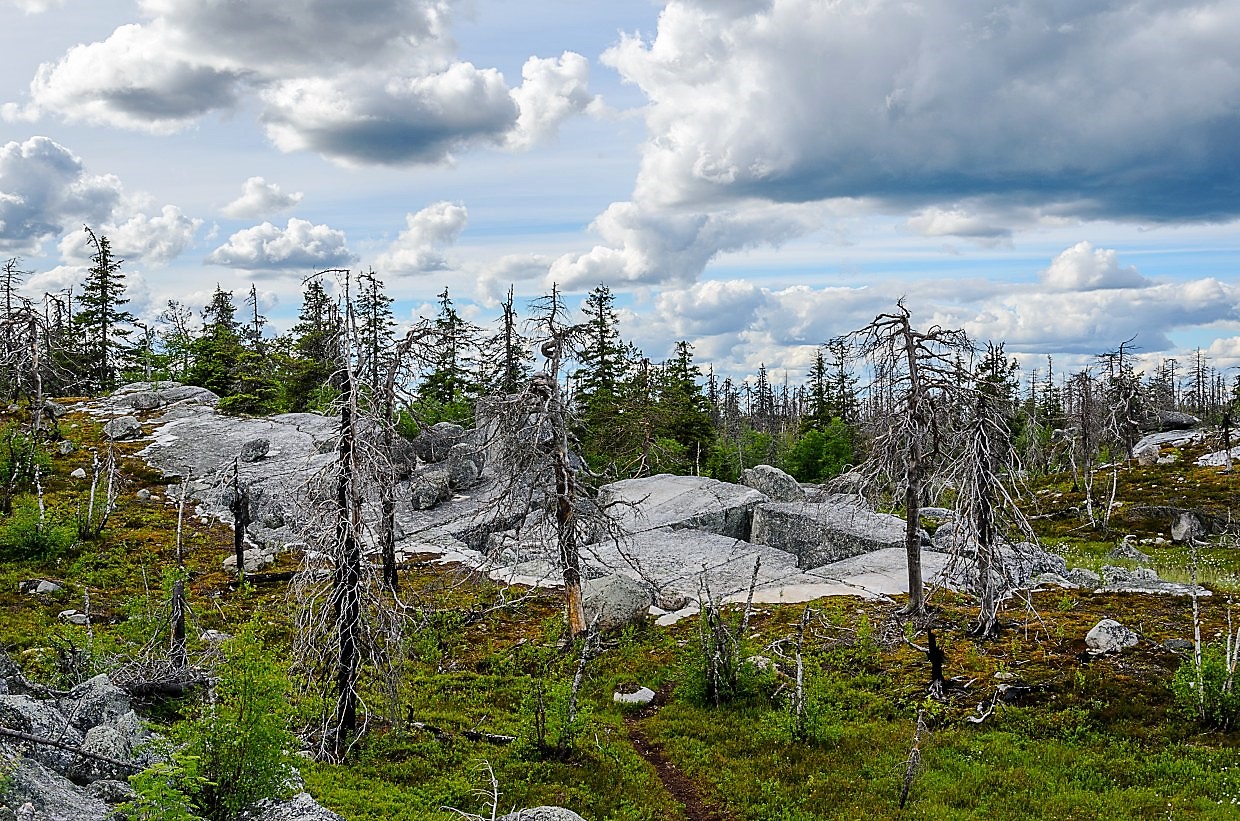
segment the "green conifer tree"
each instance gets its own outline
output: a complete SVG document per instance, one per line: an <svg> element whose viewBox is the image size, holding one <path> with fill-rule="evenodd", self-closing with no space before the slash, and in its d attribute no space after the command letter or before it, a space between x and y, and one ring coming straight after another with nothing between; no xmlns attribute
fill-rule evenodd
<svg viewBox="0 0 1240 821"><path fill-rule="evenodd" d="M79 310L73 318L73 324L80 334L81 344L78 374L83 385L91 390L106 391L114 387L131 349L127 339L132 332L133 315L122 308L127 302L125 280L121 267L123 261L114 256L107 236L98 236L88 227L83 227L94 250L81 295L78 299Z"/></svg>

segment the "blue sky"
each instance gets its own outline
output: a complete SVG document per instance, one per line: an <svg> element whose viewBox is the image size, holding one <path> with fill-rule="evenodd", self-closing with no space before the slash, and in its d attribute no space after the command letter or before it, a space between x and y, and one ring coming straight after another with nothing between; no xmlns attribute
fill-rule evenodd
<svg viewBox="0 0 1240 821"><path fill-rule="evenodd" d="M601 281L620 296L625 335L658 360L682 337L719 371L744 377L760 364L801 377L817 343L864 324L903 295L919 323L961 327L1034 363L1051 353L1067 368L1134 337L1149 365L1201 346L1220 369L1240 366L1240 234L1240 6L1228 1L1112 0L900 3L889 0L678 0L671 2L376 0L0 0L0 257L21 256L34 294L66 287L82 278L84 222L109 235L125 258L135 310L152 319L170 298L201 307L217 283L241 296L255 282L275 326L286 326L298 308L300 280L318 267L375 267L410 322L447 286L466 315L486 322L510 284L526 300L559 283L573 301Z"/></svg>

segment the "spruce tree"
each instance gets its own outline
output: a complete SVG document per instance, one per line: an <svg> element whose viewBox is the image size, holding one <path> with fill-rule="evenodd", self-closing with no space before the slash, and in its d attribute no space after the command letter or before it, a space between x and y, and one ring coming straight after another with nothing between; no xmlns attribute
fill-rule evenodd
<svg viewBox="0 0 1240 821"><path fill-rule="evenodd" d="M80 376L84 384L92 390L105 391L114 387L118 375L130 351L128 338L132 331L133 315L121 308L128 303L122 266L123 261L114 257L107 236L98 236L88 227L83 227L94 250L81 295L78 300L79 310L72 320L81 336Z"/></svg>
<svg viewBox="0 0 1240 821"><path fill-rule="evenodd" d="M714 433L708 402L698 381L701 377L700 369L693 363L693 345L683 340L676 343L674 358L663 367L658 400L663 409L665 435L682 446L685 461L679 469L698 472L713 443Z"/></svg>
<svg viewBox="0 0 1240 821"><path fill-rule="evenodd" d="M376 391L383 385L387 369L390 365L390 351L394 338L395 318L391 308L394 300L383 291L384 285L372 270L358 277L358 289L354 308L357 323L358 375L363 384Z"/></svg>
<svg viewBox="0 0 1240 821"><path fill-rule="evenodd" d="M292 344L289 380L285 382L286 404L289 410L299 412L322 407L334 392L331 379L338 368L340 360L340 317L338 307L327 293L319 276L307 281L298 323L291 329Z"/></svg>
<svg viewBox="0 0 1240 821"><path fill-rule="evenodd" d="M242 358L243 349L239 332L240 327L235 318L236 310L230 291L225 291L217 284L211 303L204 308L202 333L190 344L192 363L187 380L192 384L204 387L222 397L228 397L236 393L236 382Z"/></svg>
<svg viewBox="0 0 1240 821"><path fill-rule="evenodd" d="M478 329L458 315L447 288L438 296L440 309L432 327L434 339L431 368L423 380L421 391L422 397L437 406L444 418L466 416L469 412L467 401L471 386L468 376L469 357L475 343Z"/></svg>
<svg viewBox="0 0 1240 821"><path fill-rule="evenodd" d="M585 318L583 325L583 344L576 357L582 367L574 374L577 393L591 405L596 399L603 401L614 397L621 382L629 373L631 352L621 340L618 327L618 318L614 308L615 298L606 284L599 284L587 296L582 308Z"/></svg>

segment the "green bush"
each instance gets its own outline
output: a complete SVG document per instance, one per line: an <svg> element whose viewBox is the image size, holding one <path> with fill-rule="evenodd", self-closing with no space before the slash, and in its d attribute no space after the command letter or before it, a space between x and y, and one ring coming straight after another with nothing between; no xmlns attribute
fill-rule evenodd
<svg viewBox="0 0 1240 821"><path fill-rule="evenodd" d="M74 545L75 533L72 527L61 522L53 515L49 514L41 518L36 502L20 502L10 516L0 522L0 559L11 560L29 560L48 561L62 556Z"/></svg>
<svg viewBox="0 0 1240 821"><path fill-rule="evenodd" d="M202 780L186 770L182 759L178 761L162 761L130 777L130 783L138 796L118 808L120 816L130 821L202 821L194 811L193 801L190 795L202 786Z"/></svg>
<svg viewBox="0 0 1240 821"><path fill-rule="evenodd" d="M1201 649L1201 667L1199 676L1195 658L1191 656L1182 662L1172 681L1172 689L1177 703L1185 713L1211 728L1228 731L1240 725L1240 689L1234 671L1229 671L1226 649L1218 644L1204 644Z"/></svg>
<svg viewBox="0 0 1240 821"><path fill-rule="evenodd" d="M258 800L286 795L293 770L292 759L296 739L287 727L290 710L285 673L264 646L255 620L223 644L224 659L218 669L214 703L204 706L198 717L177 727L172 734L181 744L166 763L130 779L140 796L130 807L138 819L163 819L159 808L166 808L169 817L181 821L194 818L191 808L212 821L224 821Z"/></svg>

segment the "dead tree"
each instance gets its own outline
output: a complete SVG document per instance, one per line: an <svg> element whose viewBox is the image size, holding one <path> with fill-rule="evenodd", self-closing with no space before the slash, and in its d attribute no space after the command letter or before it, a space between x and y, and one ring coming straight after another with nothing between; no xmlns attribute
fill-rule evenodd
<svg viewBox="0 0 1240 821"><path fill-rule="evenodd" d="M229 508L234 518L234 555L236 562L236 572L237 584L241 585L245 579L245 540L248 527L250 523L250 491L248 483L241 483L239 476L239 457L234 459L232 489L229 499Z"/></svg>
<svg viewBox="0 0 1240 821"><path fill-rule="evenodd" d="M334 460L308 486L310 506L305 538L313 549L307 552L305 565L295 578L292 593L302 605L297 618L296 653L306 688L325 706L315 733L321 758L340 759L364 727L361 676L363 665L379 672L390 709L396 710L393 660L401 655L388 649L399 645L404 623L404 605L392 599L393 587L384 583L382 572L368 558L377 541L365 513L373 520L373 499L392 472L383 438L367 435L381 422L369 413L354 370L356 338L348 294L349 271L322 271L341 277L345 311L337 328L341 341L334 382L339 394L334 405L339 419Z"/></svg>
<svg viewBox="0 0 1240 821"><path fill-rule="evenodd" d="M961 379L956 357L971 354L972 346L963 330L948 330L935 325L925 332L912 328L911 314L900 299L895 312L880 314L866 326L833 341L869 363L875 385L882 385L885 396L877 397L878 417L870 420L874 428L869 457L858 468L869 488L878 489L895 486L897 495L902 495L906 526L905 543L909 583L909 600L904 612L911 614L924 612L925 598L921 564L921 535L919 512L928 483L940 466L941 446L944 435L940 417L941 411L954 405L967 390Z"/></svg>
<svg viewBox="0 0 1240 821"><path fill-rule="evenodd" d="M533 334L545 359L542 369L515 395L488 397L480 402L484 444L498 480L493 505L496 515L516 522L519 533L538 535L554 553L564 587L565 614L570 640L582 636L588 628L583 600L581 555L584 545L604 539L622 538L614 518L599 506L587 466L572 446L573 409L560 382L567 358L575 355L582 340L582 328L566 321L567 313L555 289L549 296L538 302Z"/></svg>

